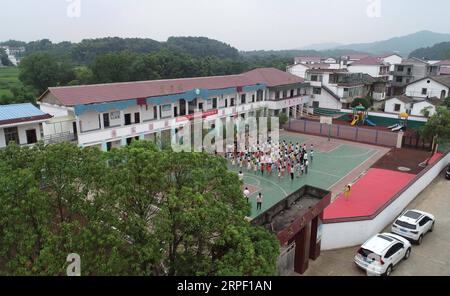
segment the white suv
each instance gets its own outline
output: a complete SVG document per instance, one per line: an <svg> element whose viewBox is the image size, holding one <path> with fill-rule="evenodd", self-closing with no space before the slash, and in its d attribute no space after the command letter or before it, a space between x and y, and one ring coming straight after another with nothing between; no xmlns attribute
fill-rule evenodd
<svg viewBox="0 0 450 296"><path fill-rule="evenodd" d="M409 259L411 252L411 243L407 240L397 235L389 233L383 233L376 235L363 244L354 257L354 261L357 266L365 270L368 275L380 275L389 276L395 266L403 260Z"/></svg>
<svg viewBox="0 0 450 296"><path fill-rule="evenodd" d="M391 228L392 232L415 242L420 245L422 241L425 234L433 231L436 220L434 216L428 213L422 211L416 210L408 210L401 215L393 224Z"/></svg>

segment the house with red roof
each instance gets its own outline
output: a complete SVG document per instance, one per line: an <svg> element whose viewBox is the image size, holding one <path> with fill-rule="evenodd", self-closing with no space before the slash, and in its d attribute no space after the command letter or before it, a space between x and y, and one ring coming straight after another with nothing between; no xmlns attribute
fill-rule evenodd
<svg viewBox="0 0 450 296"><path fill-rule="evenodd" d="M72 133L80 146L96 146L104 150L129 144L133 139L147 139L154 140L163 134L170 137L171 131L180 128L197 116L214 123L216 119L224 120L228 117L238 117L245 118L255 115L257 111L262 111L269 116L284 113L290 116L297 116L298 111L309 102L310 87L302 78L274 68L259 68L245 73L234 75L144 81L61 87L52 87L42 94L38 100L41 110L54 116L51 122L44 124L44 134L49 136L60 133Z"/></svg>

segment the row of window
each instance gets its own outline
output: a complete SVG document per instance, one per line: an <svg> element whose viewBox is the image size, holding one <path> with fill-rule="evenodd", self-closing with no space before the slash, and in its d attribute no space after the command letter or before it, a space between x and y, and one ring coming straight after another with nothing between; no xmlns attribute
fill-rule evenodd
<svg viewBox="0 0 450 296"><path fill-rule="evenodd" d="M12 127L8 128L4 128L4 131L5 143L8 144L11 142L14 142L19 145L21 144L20 141L18 129L17 127ZM32 144L37 143L37 136L36 129L30 129L25 131L27 140L26 144Z"/></svg>
<svg viewBox="0 0 450 296"><path fill-rule="evenodd" d="M306 94L306 90L303 90L303 93L301 88L297 88L297 89L286 90L280 91L276 91L275 94L275 99L288 98L292 98L295 96L305 95Z"/></svg>

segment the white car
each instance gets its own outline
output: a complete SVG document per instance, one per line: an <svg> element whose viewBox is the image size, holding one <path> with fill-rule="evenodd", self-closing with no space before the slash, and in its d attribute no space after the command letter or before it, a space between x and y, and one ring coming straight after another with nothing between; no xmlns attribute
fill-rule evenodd
<svg viewBox="0 0 450 296"><path fill-rule="evenodd" d="M408 210L401 215L393 224L391 228L392 232L415 242L420 245L422 242L424 235L428 233L433 231L436 220L433 215L422 211L416 210Z"/></svg>
<svg viewBox="0 0 450 296"><path fill-rule="evenodd" d="M400 263L401 261L409 258L411 253L411 243L406 239L400 236L390 233L381 233L383 234L378 234L371 238L361 246L354 258L356 265L366 271L368 275L378 275L389 276L396 265Z"/></svg>

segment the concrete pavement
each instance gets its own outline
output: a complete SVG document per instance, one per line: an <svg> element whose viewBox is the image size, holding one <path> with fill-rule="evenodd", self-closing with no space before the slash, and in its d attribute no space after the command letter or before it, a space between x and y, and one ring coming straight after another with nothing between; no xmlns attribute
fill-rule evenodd
<svg viewBox="0 0 450 296"><path fill-rule="evenodd" d="M411 256L408 260L399 264L392 274L392 276L450 276L450 181L445 179L442 173L438 178L431 183L408 207L408 209L419 209L432 214L436 216L437 222L433 233L429 233L425 236L421 246L413 245ZM364 276L367 274L362 270L358 269L353 262L353 258L360 245L355 247L323 252L319 258L315 261L311 261L305 276ZM385 230L385 232L390 232L390 225Z"/></svg>

